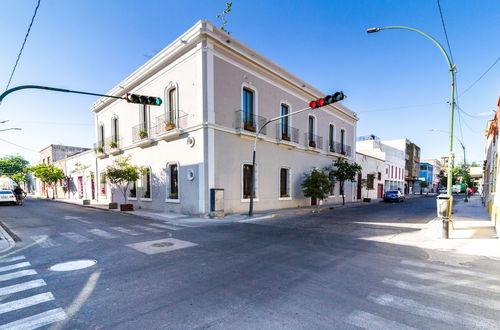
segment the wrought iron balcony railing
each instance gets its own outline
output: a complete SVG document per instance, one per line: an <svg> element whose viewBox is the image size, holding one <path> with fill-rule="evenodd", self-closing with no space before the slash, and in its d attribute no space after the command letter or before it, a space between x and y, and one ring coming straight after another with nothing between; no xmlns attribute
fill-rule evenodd
<svg viewBox="0 0 500 330"><path fill-rule="evenodd" d="M276 139L279 141L284 141L296 143L298 144L299 142L299 129L289 126L284 126L281 124L276 124Z"/></svg>
<svg viewBox="0 0 500 330"><path fill-rule="evenodd" d="M323 147L323 137L316 135L308 133L305 133L305 146L309 148L322 149Z"/></svg>
<svg viewBox="0 0 500 330"><path fill-rule="evenodd" d="M267 122L267 118L260 116L255 115L241 110L235 111L235 128L240 131L243 130L249 132L257 133L263 125ZM267 127L264 127L261 132L261 134L267 134Z"/></svg>
<svg viewBox="0 0 500 330"><path fill-rule="evenodd" d="M123 146L122 138L120 136L114 135L107 138L106 137L104 149L108 152L109 151L118 150L122 148Z"/></svg>
<svg viewBox="0 0 500 330"><path fill-rule="evenodd" d="M151 139L152 137L152 132L155 132L154 131L150 125L146 123L142 123L133 127L132 128L132 140L134 143L137 142L144 140Z"/></svg>
<svg viewBox="0 0 500 330"><path fill-rule="evenodd" d="M161 134L176 130L182 129L188 127L188 115L182 111L178 111L178 113L174 112L168 112L160 116L156 117L156 134L160 135Z"/></svg>

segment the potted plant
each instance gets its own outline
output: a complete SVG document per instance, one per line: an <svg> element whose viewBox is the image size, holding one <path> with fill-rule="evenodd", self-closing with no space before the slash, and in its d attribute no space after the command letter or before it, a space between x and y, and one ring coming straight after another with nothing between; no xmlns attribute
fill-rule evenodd
<svg viewBox="0 0 500 330"><path fill-rule="evenodd" d="M256 132L256 128L254 123L249 121L245 121L244 124L244 129L252 132Z"/></svg>
<svg viewBox="0 0 500 330"><path fill-rule="evenodd" d="M178 193L172 193L169 195L169 199L178 199Z"/></svg>
<svg viewBox="0 0 500 330"><path fill-rule="evenodd" d="M111 141L109 144L110 148L114 148L112 149L118 148L118 143L115 141Z"/></svg>
<svg viewBox="0 0 500 330"><path fill-rule="evenodd" d="M96 146L96 151L99 153L103 153L104 152L104 148L102 146L98 146L97 148Z"/></svg>
<svg viewBox="0 0 500 330"><path fill-rule="evenodd" d="M168 131L174 129L176 127L174 123L171 121L166 121L165 124L165 130Z"/></svg>
<svg viewBox="0 0 500 330"><path fill-rule="evenodd" d="M282 133L282 140L289 141L290 141L290 136L288 134Z"/></svg>
<svg viewBox="0 0 500 330"><path fill-rule="evenodd" d="M144 139L148 137L148 134L146 130L140 130L138 133L139 137L142 139Z"/></svg>
<svg viewBox="0 0 500 330"><path fill-rule="evenodd" d="M113 164L107 167L105 171L105 175L108 180L113 184L117 185L122 192L124 197L125 203L120 205L120 211L133 211L134 209L133 204L128 204L128 200L127 193L129 189L130 184L138 180L141 174L144 170L143 168L134 165L130 163L130 156L125 157L118 157L114 160Z"/></svg>
<svg viewBox="0 0 500 330"><path fill-rule="evenodd" d="M310 140L309 143L309 147L316 148L316 144L315 141Z"/></svg>

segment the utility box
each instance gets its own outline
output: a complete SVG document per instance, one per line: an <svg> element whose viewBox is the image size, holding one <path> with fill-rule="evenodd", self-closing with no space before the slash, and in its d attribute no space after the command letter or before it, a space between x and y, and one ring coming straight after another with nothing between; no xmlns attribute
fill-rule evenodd
<svg viewBox="0 0 500 330"><path fill-rule="evenodd" d="M446 194L441 194L437 196L437 216L441 218L449 218L451 217L451 213L452 207L451 208L452 200L452 196L450 196Z"/></svg>
<svg viewBox="0 0 500 330"><path fill-rule="evenodd" d="M211 188L210 191L210 211L209 216L213 218L223 218L224 216L224 189L215 188Z"/></svg>

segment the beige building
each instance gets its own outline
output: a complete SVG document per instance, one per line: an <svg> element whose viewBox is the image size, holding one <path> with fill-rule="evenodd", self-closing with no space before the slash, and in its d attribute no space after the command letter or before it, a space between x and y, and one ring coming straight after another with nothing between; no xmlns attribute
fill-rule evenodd
<svg viewBox="0 0 500 330"><path fill-rule="evenodd" d="M129 93L162 97L164 103L159 106L145 106L109 98L102 98L95 103L92 110L95 114L97 142L95 150L98 160L96 166L96 180L101 186L96 197L99 202L123 202L122 198L102 177L102 172L118 155L131 156L132 162L149 170L134 186L128 198L137 207L191 214L208 214L211 210L210 200L213 189L223 189L223 204L226 213L244 212L248 210L253 141L255 134L268 119L308 107L309 101L326 95L206 21L200 21L106 94L124 96ZM332 161L339 157L354 161L357 115L341 104L337 103L300 114L267 125L257 143L255 210L296 207L310 205L310 200L303 196L300 186L305 172L314 166L319 167L331 165ZM348 202L354 198L353 184L347 184L344 193ZM340 193L335 193L323 203L337 203L341 201Z"/></svg>

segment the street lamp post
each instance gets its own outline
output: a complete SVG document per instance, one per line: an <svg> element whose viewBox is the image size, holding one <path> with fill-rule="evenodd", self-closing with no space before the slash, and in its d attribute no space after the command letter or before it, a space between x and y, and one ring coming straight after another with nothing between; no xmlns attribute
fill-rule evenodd
<svg viewBox="0 0 500 330"><path fill-rule="evenodd" d="M454 108L455 102L454 98L455 94L455 73L456 69L442 45L434 38L420 30L414 28L403 26L386 26L388 27L376 28L372 28L366 29L367 33L374 33L382 30L395 29L401 29L416 32L431 40L440 50L444 56L449 68L451 83L450 108L450 121L449 144L450 161L453 157L453 139L454 117ZM449 214L451 214L452 202L452 169L450 165L448 168L447 189L447 194L449 197ZM445 238L449 238L449 218L443 218L442 237Z"/></svg>

